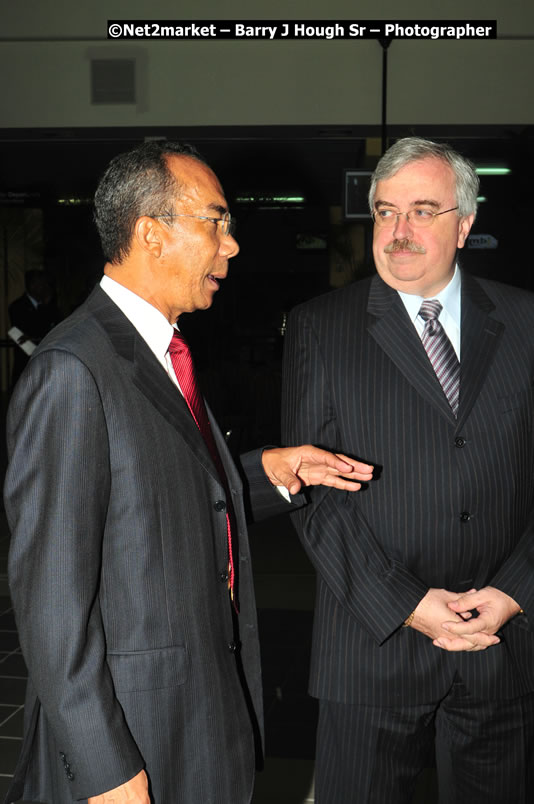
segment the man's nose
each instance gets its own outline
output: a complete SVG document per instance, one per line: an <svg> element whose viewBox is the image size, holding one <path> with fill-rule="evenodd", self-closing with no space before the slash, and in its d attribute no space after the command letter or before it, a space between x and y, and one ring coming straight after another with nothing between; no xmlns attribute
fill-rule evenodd
<svg viewBox="0 0 534 804"><path fill-rule="evenodd" d="M410 222L408 218L408 213L404 212L397 214L396 221L394 228L394 237L399 240L407 237L412 234L413 230Z"/></svg>
<svg viewBox="0 0 534 804"><path fill-rule="evenodd" d="M221 254L228 259L232 258L238 254L240 249L237 241L232 234L228 233L228 234L222 236L221 240L220 251Z"/></svg>

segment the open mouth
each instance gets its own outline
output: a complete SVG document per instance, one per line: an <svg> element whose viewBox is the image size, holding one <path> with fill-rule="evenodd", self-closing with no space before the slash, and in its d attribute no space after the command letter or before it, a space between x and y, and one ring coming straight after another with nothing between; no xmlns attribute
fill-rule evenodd
<svg viewBox="0 0 534 804"><path fill-rule="evenodd" d="M225 279L227 275L221 275L209 274L207 278L215 287L219 288L221 281Z"/></svg>

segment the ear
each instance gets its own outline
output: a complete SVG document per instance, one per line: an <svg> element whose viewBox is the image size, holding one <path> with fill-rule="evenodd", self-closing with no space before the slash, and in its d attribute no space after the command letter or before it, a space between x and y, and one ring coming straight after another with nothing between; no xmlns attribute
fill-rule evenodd
<svg viewBox="0 0 534 804"><path fill-rule="evenodd" d="M159 258L163 247L164 238L161 224L158 220L146 216L142 216L136 220L134 231L134 239L140 248L154 258Z"/></svg>
<svg viewBox="0 0 534 804"><path fill-rule="evenodd" d="M458 233L458 238L457 247L462 249L464 245L474 221L475 216L473 213L467 216L464 216L460 219Z"/></svg>

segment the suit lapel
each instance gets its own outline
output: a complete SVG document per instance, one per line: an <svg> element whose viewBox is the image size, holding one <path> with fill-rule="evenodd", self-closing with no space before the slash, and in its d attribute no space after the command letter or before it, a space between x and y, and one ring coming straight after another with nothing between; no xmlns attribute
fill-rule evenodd
<svg viewBox="0 0 534 804"><path fill-rule="evenodd" d="M458 426L463 424L470 412L483 385L504 331L504 324L488 315L494 310L494 305L477 281L467 274L462 273L462 305L461 350L460 399L459 405Z"/></svg>
<svg viewBox="0 0 534 804"><path fill-rule="evenodd" d="M203 438L192 418L185 400L136 329L117 306L100 287L96 287L87 303L89 309L106 332L117 354L127 362L133 383L139 390L160 413L180 434L189 447L194 456L213 477L219 481L218 474Z"/></svg>
<svg viewBox="0 0 534 804"><path fill-rule="evenodd" d="M215 479L219 480L218 473L214 465L205 441L192 417L186 402L181 394L152 353L144 341L138 336L135 352L133 376L133 382L152 404L163 416L178 431L189 447L196 458Z"/></svg>
<svg viewBox="0 0 534 804"><path fill-rule="evenodd" d="M408 381L417 391L424 398L453 424L456 420L413 324L410 320L399 294L385 283L379 276L375 276L371 283L367 310L371 317L368 329L370 335L386 353Z"/></svg>
<svg viewBox="0 0 534 804"><path fill-rule="evenodd" d="M410 383L452 423L461 428L469 414L483 385L504 331L504 324L489 315L494 309L494 305L477 281L467 274L462 273L462 297L460 398L458 420L455 419L419 337L409 318L398 294L376 275L371 282L368 304L368 313L372 316L368 332L384 350Z"/></svg>
<svg viewBox="0 0 534 804"><path fill-rule="evenodd" d="M228 483L231 488L241 488L241 479L235 463L225 438L207 402L205 401L207 412L215 442L220 457L227 477Z"/></svg>

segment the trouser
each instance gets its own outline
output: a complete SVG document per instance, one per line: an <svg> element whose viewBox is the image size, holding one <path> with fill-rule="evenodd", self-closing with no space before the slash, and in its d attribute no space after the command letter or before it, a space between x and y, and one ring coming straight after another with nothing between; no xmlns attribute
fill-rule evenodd
<svg viewBox="0 0 534 804"><path fill-rule="evenodd" d="M315 804L410 804L418 774L433 762L434 747L439 785L439 804L532 804L534 800L534 693L515 700L481 701L467 691L461 679L457 678L445 698L438 702L399 709L320 701L316 762Z"/></svg>

